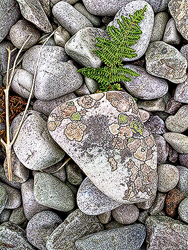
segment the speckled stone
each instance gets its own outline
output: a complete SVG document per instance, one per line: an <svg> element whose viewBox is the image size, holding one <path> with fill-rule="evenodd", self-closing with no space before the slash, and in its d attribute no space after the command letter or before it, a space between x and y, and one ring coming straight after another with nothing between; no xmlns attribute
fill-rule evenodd
<svg viewBox="0 0 188 250"><path fill-rule="evenodd" d="M173 163L176 163L178 160L178 152L169 145L169 151L168 160Z"/></svg>
<svg viewBox="0 0 188 250"><path fill-rule="evenodd" d="M137 101L138 108L143 109L147 111L152 111L150 112L157 111L165 111L165 103L163 98L161 98L154 100L144 101L138 100L138 103Z"/></svg>
<svg viewBox="0 0 188 250"><path fill-rule="evenodd" d="M185 199L181 201L178 207L178 213L180 217L182 220L183 221L187 223L188 223L188 198L185 198Z"/></svg>
<svg viewBox="0 0 188 250"><path fill-rule="evenodd" d="M147 122L145 122L145 125L148 130L153 134L163 134L168 131L166 130L164 121L158 116L153 115L152 117L151 115Z"/></svg>
<svg viewBox="0 0 188 250"><path fill-rule="evenodd" d="M168 132L163 135L166 141L179 153L188 153L188 136L178 133L172 132Z"/></svg>
<svg viewBox="0 0 188 250"><path fill-rule="evenodd" d="M25 216L23 206L21 206L13 210L9 219L9 221L15 224L20 225L26 221L27 220Z"/></svg>
<svg viewBox="0 0 188 250"><path fill-rule="evenodd" d="M165 111L165 112L169 114L174 115L183 104L177 101L175 101L173 97L168 101Z"/></svg>
<svg viewBox="0 0 188 250"><path fill-rule="evenodd" d="M0 214L0 223L7 222L9 221L10 216L12 212L12 210L10 209L4 209Z"/></svg>
<svg viewBox="0 0 188 250"><path fill-rule="evenodd" d="M7 177L6 176L3 165L0 163L0 181L1 181L5 183L14 188L19 189L21 188L21 183L16 182L12 181L9 181ZM3 160L5 160L4 158Z"/></svg>
<svg viewBox="0 0 188 250"><path fill-rule="evenodd" d="M85 81L85 83L90 92L91 93L95 93L99 87L98 82L97 82L93 79L86 77L84 77Z"/></svg>
<svg viewBox="0 0 188 250"><path fill-rule="evenodd" d="M45 172L51 174L56 177L63 182L65 182L67 177L66 178L66 174L65 167L63 165L65 161L64 158L63 160L50 167L43 170Z"/></svg>
<svg viewBox="0 0 188 250"><path fill-rule="evenodd" d="M57 46L59 46L64 47L67 41L69 40L71 36L69 32L65 29L62 27L60 25L54 33L54 40Z"/></svg>
<svg viewBox="0 0 188 250"><path fill-rule="evenodd" d="M145 202L136 203L136 206L141 209L146 210L147 210L151 207L155 200L156 196L157 195L153 195L150 200L149 200Z"/></svg>
<svg viewBox="0 0 188 250"><path fill-rule="evenodd" d="M174 98L177 101L183 103L188 104L188 78L186 81L182 83L177 86L175 91Z"/></svg>
<svg viewBox="0 0 188 250"><path fill-rule="evenodd" d="M187 167L188 169L188 153L186 154L179 154L179 160L181 165Z"/></svg>
<svg viewBox="0 0 188 250"><path fill-rule="evenodd" d="M111 211L107 211L109 212L106 212L97 216L97 217L99 220L103 225L109 223L111 220L112 215L111 217Z"/></svg>
<svg viewBox="0 0 188 250"><path fill-rule="evenodd" d="M179 181L177 187L184 195L186 197L188 197L188 169L186 167L180 166L176 166L179 171Z"/></svg>
<svg viewBox="0 0 188 250"><path fill-rule="evenodd" d="M103 230L103 226L102 225L99 221L96 216L89 216L83 213L78 209L77 209L70 214L69 214L67 218L57 227L49 237L47 241L46 248L49 250L60 250L75 249L74 245L76 240L81 237Z"/></svg>
<svg viewBox="0 0 188 250"><path fill-rule="evenodd" d="M39 0L41 4L43 9L48 17L50 17L51 13L51 8L50 7L51 1L49 0Z"/></svg>
<svg viewBox="0 0 188 250"><path fill-rule="evenodd" d="M155 134L154 137L157 147L157 162L158 164L162 164L165 163L165 162L167 159L169 151L169 147L166 141L163 136Z"/></svg>
<svg viewBox="0 0 188 250"><path fill-rule="evenodd" d="M142 120L143 124L144 123L149 119L150 115L150 113L142 109L139 109L140 116Z"/></svg>
<svg viewBox="0 0 188 250"><path fill-rule="evenodd" d="M120 206L113 210L112 211L112 215L115 220L122 224L131 224L135 222L138 218L139 214L139 210L135 205L131 204L124 204Z"/></svg>
<svg viewBox="0 0 188 250"><path fill-rule="evenodd" d="M161 1L155 0L146 0L152 7L154 11L155 12L157 13L163 11L167 9L168 5L168 4L170 0L159 0Z"/></svg>
<svg viewBox="0 0 188 250"><path fill-rule="evenodd" d="M156 173L157 153L156 145L152 136L145 128L140 118L138 109L134 100L128 93L124 92L112 92L101 93L80 97L67 102L53 110L48 119L48 126L50 133L53 138L68 154L90 179L98 189L114 200L121 203L135 203L145 201L149 199L156 193L157 175Z"/></svg>
<svg viewBox="0 0 188 250"><path fill-rule="evenodd" d="M188 44L186 44L182 46L180 50L180 51L182 54L187 60L188 62Z"/></svg>
<svg viewBox="0 0 188 250"><path fill-rule="evenodd" d="M105 230L115 229L116 228L123 227L124 225L114 220L111 220L110 222L104 225Z"/></svg>
<svg viewBox="0 0 188 250"><path fill-rule="evenodd" d="M158 41L162 40L166 25L168 21L169 17L168 13L166 12L161 12L159 13L155 16L153 29L151 37L150 42Z"/></svg>
<svg viewBox="0 0 188 250"><path fill-rule="evenodd" d="M90 93L89 89L88 89L86 84L84 84L86 83L82 84L82 86L78 89L73 92L76 94L76 96L80 96L89 95Z"/></svg>
<svg viewBox="0 0 188 250"><path fill-rule="evenodd" d="M21 204L21 196L20 191L14 188L13 188L6 184L2 182L0 182L0 186L5 189L8 197L4 207L6 209L14 209L18 208Z"/></svg>
<svg viewBox="0 0 188 250"><path fill-rule="evenodd" d="M81 169L73 162L68 162L70 163L66 164L65 169L66 167L67 180L73 185L80 185L82 183L83 179L83 177Z"/></svg>
<svg viewBox="0 0 188 250"><path fill-rule="evenodd" d="M138 218L139 219L137 220L143 224L145 224L147 217L148 219L149 213L146 209L145 211L141 211Z"/></svg>
<svg viewBox="0 0 188 250"><path fill-rule="evenodd" d="M172 82L177 84L185 81L187 77L186 75L187 61L185 57L183 57L181 53L174 47L164 42L160 41L156 41L156 42L151 43L148 48L146 54L146 71L150 74L159 77L167 79Z"/></svg>
<svg viewBox="0 0 188 250"><path fill-rule="evenodd" d="M163 38L163 41L167 43L176 45L180 44L181 40L181 37L177 30L175 22L173 18L171 18L168 22L166 26Z"/></svg>
<svg viewBox="0 0 188 250"><path fill-rule="evenodd" d="M0 183L0 214L1 214L5 207L8 197L6 190L3 186L2 187Z"/></svg>
<svg viewBox="0 0 188 250"><path fill-rule="evenodd" d="M153 204L149 210L150 215L156 215L161 212L164 208L165 203L166 195L167 194L158 192L155 200Z"/></svg>

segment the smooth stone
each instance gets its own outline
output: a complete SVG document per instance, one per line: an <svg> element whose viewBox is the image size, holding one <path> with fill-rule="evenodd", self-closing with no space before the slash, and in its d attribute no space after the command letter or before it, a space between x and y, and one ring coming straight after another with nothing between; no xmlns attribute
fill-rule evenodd
<svg viewBox="0 0 188 250"><path fill-rule="evenodd" d="M57 46L59 46L64 47L66 43L71 37L70 33L65 29L62 27L60 25L54 33L54 40Z"/></svg>
<svg viewBox="0 0 188 250"><path fill-rule="evenodd" d="M0 214L0 223L7 222L8 222L11 215L12 211L11 209L4 209Z"/></svg>
<svg viewBox="0 0 188 250"><path fill-rule="evenodd" d="M142 120L143 124L144 123L149 119L150 115L150 113L142 109L139 109L140 116Z"/></svg>
<svg viewBox="0 0 188 250"><path fill-rule="evenodd" d="M151 198L156 192L157 177L156 173L157 157L157 151L155 143L151 134L147 131L142 123L137 106L133 98L126 92L116 91L112 92L101 93L80 97L66 103L53 110L48 120L48 127L51 135L54 139L68 154L90 179L96 187L109 197L118 202L123 203L135 203L145 201ZM139 177L135 174L130 178L132 171L139 172ZM58 122L56 119L58 116Z"/></svg>
<svg viewBox="0 0 188 250"><path fill-rule="evenodd" d="M72 5L79 1L80 0L50 0L53 5L54 5L59 2L62 1L66 2Z"/></svg>
<svg viewBox="0 0 188 250"><path fill-rule="evenodd" d="M187 223L188 223L188 198L185 198L185 199L181 201L178 207L178 213L180 217L182 220L183 221Z"/></svg>
<svg viewBox="0 0 188 250"><path fill-rule="evenodd" d="M169 151L168 160L173 163L176 163L178 160L178 152L169 145Z"/></svg>
<svg viewBox="0 0 188 250"><path fill-rule="evenodd" d="M159 77L164 78L176 84L181 83L185 81L187 77L186 75L187 61L185 57L174 47L164 42L160 41L155 41L157 42L150 43L146 53L146 71L150 74Z"/></svg>
<svg viewBox="0 0 188 250"><path fill-rule="evenodd" d="M21 189L21 183L12 181L9 181L5 173L5 171L3 166L4 165L0 163L0 181L1 181L7 184L12 187L17 189Z"/></svg>
<svg viewBox="0 0 188 250"><path fill-rule="evenodd" d="M173 96L168 102L166 107L165 112L169 114L174 115L183 104L174 100ZM180 83L178 86L181 85Z"/></svg>
<svg viewBox="0 0 188 250"><path fill-rule="evenodd" d="M3 186L2 187L0 183L0 215L4 209L8 199L8 196L6 190Z"/></svg>
<svg viewBox="0 0 188 250"><path fill-rule="evenodd" d="M0 6L0 14L1 18L0 21L0 43L2 42L4 38L8 35L10 29L19 18L20 16L20 11L18 3L17 4L16 0L7 0L5 1L1 1Z"/></svg>
<svg viewBox="0 0 188 250"><path fill-rule="evenodd" d="M188 153L188 137L185 135L178 133L172 132L168 132L163 135L166 141L179 153Z"/></svg>
<svg viewBox="0 0 188 250"><path fill-rule="evenodd" d="M32 0L32 4L31 5L30 0L17 0L17 1L19 4L22 16L27 20L32 23L39 29L46 33L49 33L53 31L53 29L43 8L39 0Z"/></svg>
<svg viewBox="0 0 188 250"><path fill-rule="evenodd" d="M73 162L69 162L71 163L66 164L65 168L66 168L67 179L72 185L76 185L76 186L81 184L83 180L83 177L81 169Z"/></svg>
<svg viewBox="0 0 188 250"><path fill-rule="evenodd" d="M172 250L179 249L186 250L187 248L188 234L188 225L186 225L186 224L173 219L167 216L149 216L146 221L146 225L147 235L146 237L147 247L148 250L159 249L164 249L168 246L169 249L174 249Z"/></svg>
<svg viewBox="0 0 188 250"><path fill-rule="evenodd" d="M165 10L167 10L168 4L170 0L159 0L161 1L155 0L146 0L152 7L155 13L161 12Z"/></svg>
<svg viewBox="0 0 188 250"><path fill-rule="evenodd" d="M167 129L173 132L181 133L185 132L188 128L188 105L185 105L181 107L174 116L169 116L166 120L165 122Z"/></svg>
<svg viewBox="0 0 188 250"><path fill-rule="evenodd" d="M29 110L26 115L26 116L19 133L13 147L16 154L21 163L27 168L33 170L39 170L44 169L53 165L63 159L65 155L65 153L54 141L50 135L47 128L46 120L46 116L38 112L33 110ZM11 126L11 130L12 136L16 131L19 123L22 117L22 113L21 113L13 119Z"/></svg>
<svg viewBox="0 0 188 250"><path fill-rule="evenodd" d="M154 138L157 146L157 162L158 164L162 164L165 163L165 162L167 159L169 151L169 147L166 141L163 136L156 134L154 134Z"/></svg>
<svg viewBox="0 0 188 250"><path fill-rule="evenodd" d="M86 214L91 215L99 215L112 210L122 205L120 204L122 203L117 203L117 202L111 199L103 193L92 183L88 177L86 177L79 187L77 195L77 204L80 210Z"/></svg>
<svg viewBox="0 0 188 250"><path fill-rule="evenodd" d="M147 122L144 123L146 124L144 124L149 131L153 134L163 134L168 131L166 130L164 121L158 116L157 115L153 115L151 116L150 117Z"/></svg>
<svg viewBox="0 0 188 250"><path fill-rule="evenodd" d="M99 221L96 216L89 216L83 213L78 209L77 209L70 214L69 214L67 218L57 227L49 237L46 244L46 248L49 250L60 250L75 249L75 241L81 237L86 236L92 233L98 232L102 230L103 230L103 226Z"/></svg>
<svg viewBox="0 0 188 250"><path fill-rule="evenodd" d="M131 224L137 221L137 220L139 216L139 210L135 205L131 204L124 204L120 206L113 210L112 211L112 215L115 220L122 224Z"/></svg>
<svg viewBox="0 0 188 250"><path fill-rule="evenodd" d="M91 94L95 93L98 89L99 87L98 82L93 79L86 77L84 77L85 81L85 83Z"/></svg>
<svg viewBox="0 0 188 250"><path fill-rule="evenodd" d="M150 215L156 215L161 212L164 208L165 204L166 195L167 194L158 192L155 200L153 204L149 210Z"/></svg>
<svg viewBox="0 0 188 250"><path fill-rule="evenodd" d="M20 191L14 188L13 188L6 184L2 182L0 182L0 186L6 190L7 196L8 196L7 201L4 207L6 209L14 209L18 208L21 204L22 200L21 202L21 196Z"/></svg>
<svg viewBox="0 0 188 250"><path fill-rule="evenodd" d="M175 188L178 183L179 179L179 172L177 168L173 165L167 164L162 164L158 166L158 191L163 192L167 192Z"/></svg>
<svg viewBox="0 0 188 250"><path fill-rule="evenodd" d="M174 98L177 101L183 103L188 104L188 78L186 81L182 83L177 86L175 91Z"/></svg>
<svg viewBox="0 0 188 250"><path fill-rule="evenodd" d="M128 68L134 71L140 75L137 77L132 77L130 82L128 82L122 81L123 84L128 91L131 95L136 97L137 98L145 100L150 100L159 98L165 95L168 91L168 83L163 79L158 78L148 74L144 68L138 66L132 65L126 65L125 68Z"/></svg>
<svg viewBox="0 0 188 250"><path fill-rule="evenodd" d="M91 22L82 14L73 7L73 6L66 2L60 1L62 2L59 2L53 6L52 11L53 15L60 24L62 26L72 35L73 35L79 31L80 30L86 27L91 27L93 26Z"/></svg>
<svg viewBox="0 0 188 250"><path fill-rule="evenodd" d="M25 249L30 250L35 250L35 247L33 246L27 241L26 236L25 230L22 229L22 228L15 224L10 222L5 222L0 225L0 235L1 249L4 250L12 249L13 250L21 250Z"/></svg>
<svg viewBox="0 0 188 250"><path fill-rule="evenodd" d="M182 46L180 50L181 54L187 59L188 62L188 44L186 44Z"/></svg>
<svg viewBox="0 0 188 250"><path fill-rule="evenodd" d="M179 154L179 161L182 166L184 166L188 168L188 153L186 154Z"/></svg>
<svg viewBox="0 0 188 250"><path fill-rule="evenodd" d="M10 35L10 39L14 46L18 48L18 49L22 49L21 48L28 37L29 37L30 34L31 36L30 38L23 48L25 50L31 47L36 44L40 37L40 33L38 29L31 23L25 20L19 20L18 22L11 27L9 35Z"/></svg>
<svg viewBox="0 0 188 250"><path fill-rule="evenodd" d="M179 171L179 181L177 187L184 195L186 197L188 197L188 169L186 167L180 166L176 166Z"/></svg>
<svg viewBox="0 0 188 250"><path fill-rule="evenodd" d="M95 46L97 37L100 37L108 39L109 37L107 31L102 30L98 28L88 27L80 30L73 36L69 39L65 45L65 50L68 55L80 64L86 67L90 67L97 68L101 66L102 62L100 58L95 54L95 50L98 48Z"/></svg>
<svg viewBox="0 0 188 250"><path fill-rule="evenodd" d="M56 45L55 41L53 37L50 37L46 42L47 37L46 36L47 34L46 33L42 33L41 36L41 38L39 42L40 45L44 45L45 43L45 46L56 46ZM57 26L53 27L56 28L56 27Z"/></svg>
<svg viewBox="0 0 188 250"><path fill-rule="evenodd" d="M146 230L144 225L140 224L133 224L135 225L126 226L119 228L109 230L105 230L101 232L95 233L91 235L83 237L79 239L75 242L76 249L81 250L95 249L106 250L112 249L125 250L123 249L130 250L135 250L140 248L143 243L146 236Z"/></svg>
<svg viewBox="0 0 188 250"><path fill-rule="evenodd" d="M62 223L62 219L55 213L51 211L42 211L33 216L27 225L26 232L28 241L34 246L42 250L46 250L46 242L48 238L55 229Z"/></svg>
<svg viewBox="0 0 188 250"><path fill-rule="evenodd" d="M157 14L156 15L154 19L154 24L152 33L151 37L150 42L158 41L162 40L166 25L168 21L169 17L168 13L166 12L161 12Z"/></svg>
<svg viewBox="0 0 188 250"><path fill-rule="evenodd" d="M124 225L114 220L111 220L110 222L104 225L105 230L115 229L116 228L123 227Z"/></svg>
<svg viewBox="0 0 188 250"><path fill-rule="evenodd" d="M163 98L161 98L154 100L144 101L138 100L137 104L139 109L143 109L144 110L153 112L156 111L165 111L165 106L166 106Z"/></svg>
<svg viewBox="0 0 188 250"><path fill-rule="evenodd" d="M22 199L23 205L24 213L27 219L29 220L36 214L42 211L46 210L50 209L49 208L38 203L37 202L34 197L34 180L32 179L30 179L24 183L22 183L21 188Z"/></svg>
<svg viewBox="0 0 188 250"><path fill-rule="evenodd" d="M90 93L90 92L85 83L83 84L82 85L79 89L78 89L73 92L76 94L76 96L80 96L89 95Z"/></svg>
<svg viewBox="0 0 188 250"><path fill-rule="evenodd" d="M99 220L103 225L109 223L111 220L112 216L111 215L111 211L107 211L109 212L106 212L97 216L97 217Z"/></svg>
<svg viewBox="0 0 188 250"><path fill-rule="evenodd" d="M26 221L27 220L25 216L23 206L21 206L13 210L9 219L10 222L15 224L20 225Z"/></svg>
<svg viewBox="0 0 188 250"><path fill-rule="evenodd" d="M40 204L59 211L66 212L70 211L74 208L75 204L74 196L70 188L64 183L57 178L49 174L45 173L36 173L34 177L34 196L36 201Z"/></svg>
<svg viewBox="0 0 188 250"><path fill-rule="evenodd" d="M136 57L132 58L123 58L122 60L127 62L128 61L134 61L142 57L145 53L148 47L150 40L154 23L154 13L152 7L147 2L142 0L143 1L137 0L139 1L131 1L118 11L114 18L114 20L107 26L112 26L112 25L119 29L119 24L117 23L117 19L118 19L122 22L121 16L128 17L128 19L130 14L133 15L135 11L142 9L146 6L146 12L144 12L144 19L138 24L141 28L142 34L140 34L140 38L135 45L131 46L135 51L137 55Z"/></svg>
<svg viewBox="0 0 188 250"><path fill-rule="evenodd" d="M153 195L150 200L144 202L136 203L136 206L139 208L144 210L148 210L153 204L155 200L156 196L157 195Z"/></svg>
<svg viewBox="0 0 188 250"><path fill-rule="evenodd" d="M176 45L180 44L181 42L181 37L177 30L175 22L173 18L171 18L168 22L165 29L163 39L163 41L169 44Z"/></svg>

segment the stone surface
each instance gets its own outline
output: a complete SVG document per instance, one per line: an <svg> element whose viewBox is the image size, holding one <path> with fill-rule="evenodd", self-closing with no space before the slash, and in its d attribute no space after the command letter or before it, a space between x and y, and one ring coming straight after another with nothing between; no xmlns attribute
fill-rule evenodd
<svg viewBox="0 0 188 250"><path fill-rule="evenodd" d="M4 209L0 214L0 223L7 222L8 222L9 219L12 212L12 210L8 209Z"/></svg>
<svg viewBox="0 0 188 250"><path fill-rule="evenodd" d="M84 77L85 81L85 83L90 92L91 93L95 93L99 87L98 84L98 82L97 82L93 79L86 77Z"/></svg>
<svg viewBox="0 0 188 250"><path fill-rule="evenodd" d="M111 220L111 211L107 211L109 212L106 212L97 216L97 217L99 220L103 225L109 223Z"/></svg>
<svg viewBox="0 0 188 250"><path fill-rule="evenodd" d="M177 86L175 91L174 98L177 101L183 103L188 104L188 78L186 81L182 83Z"/></svg>
<svg viewBox="0 0 188 250"><path fill-rule="evenodd" d="M186 197L188 197L188 169L186 167L180 166L175 166L178 168L179 172L179 181L177 187L184 195Z"/></svg>
<svg viewBox="0 0 188 250"><path fill-rule="evenodd" d="M135 222L138 218L139 214L139 210L135 205L131 204L124 204L120 206L113 210L112 211L112 215L115 220L122 224L131 224Z"/></svg>
<svg viewBox="0 0 188 250"><path fill-rule="evenodd" d="M51 0L51 3L54 4L58 3L58 2L62 1L66 2L70 4L75 4L75 3L79 1L77 0Z"/></svg>
<svg viewBox="0 0 188 250"><path fill-rule="evenodd" d="M73 162L68 162L70 163L66 164L66 168L67 180L73 185L80 185L82 183L83 179L83 177L81 169Z"/></svg>
<svg viewBox="0 0 188 250"><path fill-rule="evenodd" d="M165 29L163 39L163 41L167 43L176 45L180 44L181 40L181 37L177 30L175 22L173 18L171 18L168 22Z"/></svg>
<svg viewBox="0 0 188 250"><path fill-rule="evenodd" d="M21 183L12 181L9 181L7 177L6 176L3 165L0 163L0 181L4 182L5 183L14 188L19 189L21 188ZM5 160L4 158L3 160Z"/></svg>
<svg viewBox="0 0 188 250"><path fill-rule="evenodd" d="M178 160L178 152L169 145L169 151L168 160L173 163L176 163Z"/></svg>
<svg viewBox="0 0 188 250"><path fill-rule="evenodd" d="M107 230L100 232L78 239L75 243L76 248L79 250L86 250L90 249L107 250L112 249L125 250L123 249L130 250L135 250L140 248L145 238L146 234L144 225L140 224L136 224L134 225L126 226L119 228L108 230Z"/></svg>
<svg viewBox="0 0 188 250"><path fill-rule="evenodd" d="M180 50L180 51L182 54L187 60L188 62L188 44L186 44L182 46Z"/></svg>
<svg viewBox="0 0 188 250"><path fill-rule="evenodd" d="M168 13L166 12L161 12L159 13L155 16L153 29L151 37L150 42L158 41L162 40L166 25L168 21L169 17Z"/></svg>
<svg viewBox="0 0 188 250"><path fill-rule="evenodd" d="M68 3L61 1L59 2L53 6L52 11L53 15L61 25L62 26L72 35L73 35L81 29L85 28L86 27L91 27L93 26L91 22L82 14L78 11L72 6Z"/></svg>
<svg viewBox="0 0 188 250"><path fill-rule="evenodd" d="M138 218L139 219L137 220L143 224L145 224L147 217L148 219L149 213L146 209L145 211L141 211Z"/></svg>
<svg viewBox="0 0 188 250"><path fill-rule="evenodd" d="M77 209L70 214L68 216L64 221L64 222L57 227L50 236L47 241L46 248L49 250L60 250L75 249L74 243L78 238L103 230L103 226L102 225L99 221L96 216L89 216L83 213L78 209Z"/></svg>
<svg viewBox="0 0 188 250"><path fill-rule="evenodd" d="M165 103L163 98L159 98L159 99L147 101L143 101L139 100L138 101L137 103L139 108L141 109L145 109L144 110L153 112L154 111L165 111Z"/></svg>
<svg viewBox="0 0 188 250"><path fill-rule="evenodd" d="M50 7L51 1L49 0L39 0L41 4L43 9L48 17L50 17L51 13L51 8Z"/></svg>
<svg viewBox="0 0 188 250"><path fill-rule="evenodd" d="M152 117L151 115L147 122L145 122L145 125L148 130L153 134L163 134L168 131L166 130L164 121L158 116L153 115Z"/></svg>
<svg viewBox="0 0 188 250"><path fill-rule="evenodd" d="M185 81L187 77L186 75L187 61L185 57L183 57L181 53L174 47L164 42L160 41L156 41L156 42L151 43L148 48L146 54L146 71L150 74L159 77L167 79L172 82L177 84Z"/></svg>
<svg viewBox="0 0 188 250"><path fill-rule="evenodd" d="M3 186L2 187L0 183L0 214L1 214L5 207L8 197L6 190Z"/></svg>
<svg viewBox="0 0 188 250"><path fill-rule="evenodd" d="M179 154L179 160L181 165L187 167L188 169L188 153L186 154Z"/></svg>
<svg viewBox="0 0 188 250"><path fill-rule="evenodd" d="M146 11L144 14L144 19L139 23L142 33L140 36L140 38L135 45L131 46L135 51L137 55L136 57L130 59L128 58L124 58L121 60L126 61L134 61L142 57L145 53L148 47L154 23L154 13L152 8L146 1L142 1L138 0L139 1L132 1L130 2L118 11L114 18L114 20L107 26L111 25L116 26L114 27L119 28L119 23L118 25L117 20L118 18L121 22L122 21L121 16L129 17L130 14L133 15L135 11L142 9L143 9L146 4Z"/></svg>
<svg viewBox="0 0 188 250"><path fill-rule="evenodd" d="M156 195L153 195L150 200L144 202L136 203L136 205L139 209L140 208L144 210L147 210L151 207L155 200Z"/></svg>
<svg viewBox="0 0 188 250"><path fill-rule="evenodd" d="M13 210L9 219L9 221L15 224L20 225L26 221L26 218L24 212L23 206L21 206Z"/></svg>
<svg viewBox="0 0 188 250"><path fill-rule="evenodd" d="M184 198L186 199L183 199L180 203L178 207L178 213L180 217L182 220L183 221L187 223L188 223L188 198Z"/></svg>
<svg viewBox="0 0 188 250"><path fill-rule="evenodd" d="M32 23L38 28L44 32L47 33L49 33L53 31L53 29L45 13L39 0L32 0L32 5L30 1L31 0L17 0L17 1L19 4L22 16L27 20Z"/></svg>
<svg viewBox="0 0 188 250"><path fill-rule="evenodd" d="M65 167L63 166L65 162L64 158L63 160L50 167L43 170L45 172L51 174L56 177L63 182L67 181L66 180L66 174Z"/></svg>
<svg viewBox="0 0 188 250"><path fill-rule="evenodd" d="M157 147L157 162L158 164L162 164L165 163L165 162L167 159L169 151L169 147L166 141L163 136L155 134L154 137Z"/></svg>
<svg viewBox="0 0 188 250"><path fill-rule="evenodd" d="M64 47L67 41L69 40L71 36L69 32L65 29L62 27L60 25L54 33L54 40L57 46L59 46Z"/></svg>
<svg viewBox="0 0 188 250"><path fill-rule="evenodd" d="M128 82L122 81L124 86L128 90L131 95L136 97L137 98L146 100L150 100L159 98L165 95L168 91L168 83L163 79L162 79L149 75L144 68L138 66L132 65L126 65L125 68L128 68L134 71L140 75L137 77L132 77L130 82Z"/></svg>
<svg viewBox="0 0 188 250"><path fill-rule="evenodd" d="M140 116L142 120L143 124L144 123L149 119L150 115L150 113L142 109L139 109Z"/></svg>
<svg viewBox="0 0 188 250"><path fill-rule="evenodd" d="M7 199L7 200L4 207L6 209L14 209L18 208L21 204L21 196L20 191L14 188L13 188L6 184L2 182L0 182L0 186L5 189L7 194L6 196L8 196Z"/></svg>
<svg viewBox="0 0 188 250"><path fill-rule="evenodd" d="M116 228L123 227L124 225L114 220L111 220L110 222L105 225L104 226L105 230L115 229Z"/></svg>
<svg viewBox="0 0 188 250"><path fill-rule="evenodd" d="M165 112L169 114L174 115L183 104L174 100L173 96L168 102L166 106Z"/></svg>
<svg viewBox="0 0 188 250"><path fill-rule="evenodd" d="M32 219L28 222L26 230L27 238L30 243L39 249L44 250L46 250L46 242L48 238L55 229L62 223L62 219L55 213L51 211L45 211L38 213L32 217Z"/></svg>
<svg viewBox="0 0 188 250"><path fill-rule="evenodd" d="M166 141L179 153L188 153L188 137L185 135L178 133L172 132L168 132L163 135Z"/></svg>
<svg viewBox="0 0 188 250"><path fill-rule="evenodd" d="M156 172L157 152L156 146L152 136L145 128L139 116L139 112L135 102L131 96L125 92L115 92L99 93L81 97L65 103L53 110L48 120L48 126L50 133L54 139L68 154L98 188L108 196L118 202L125 203L132 203L146 201L156 193L157 176Z"/></svg>
<svg viewBox="0 0 188 250"><path fill-rule="evenodd" d="M155 0L146 0L152 7L154 11L155 12L157 13L163 11L167 9L168 5L168 4L170 0L159 0L161 1Z"/></svg>
<svg viewBox="0 0 188 250"><path fill-rule="evenodd" d="M76 94L76 96L80 96L89 95L90 93L90 92L85 83L83 84L82 85L79 89L78 89L73 92Z"/></svg>
<svg viewBox="0 0 188 250"><path fill-rule="evenodd" d="M155 200L153 204L149 210L150 215L156 215L161 212L164 208L165 202L166 194L158 192Z"/></svg>

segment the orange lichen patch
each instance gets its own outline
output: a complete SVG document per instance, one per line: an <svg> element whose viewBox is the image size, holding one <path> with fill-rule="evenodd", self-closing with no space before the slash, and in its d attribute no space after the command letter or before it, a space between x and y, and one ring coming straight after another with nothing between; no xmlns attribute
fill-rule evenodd
<svg viewBox="0 0 188 250"><path fill-rule="evenodd" d="M85 96L79 98L77 102L78 102L78 105L82 106L82 107L87 109L93 107L96 101L89 96L85 95Z"/></svg>
<svg viewBox="0 0 188 250"><path fill-rule="evenodd" d="M73 103L73 105L68 105L69 103L66 103L62 104L60 108L61 108L61 115L62 119L66 119L72 117L70 116L78 110L76 108ZM71 101L70 103L71 104Z"/></svg>
<svg viewBox="0 0 188 250"><path fill-rule="evenodd" d="M65 134L68 139L72 141L72 140L76 139L75 140L80 142L81 141L82 141L84 133L84 131L86 128L86 127L83 123L79 122L73 122L68 124L65 130Z"/></svg>
<svg viewBox="0 0 188 250"><path fill-rule="evenodd" d="M124 140L128 137L132 137L132 132L129 126L124 126L126 127L121 127L119 130L119 132L118 137L122 138Z"/></svg>
<svg viewBox="0 0 188 250"><path fill-rule="evenodd" d="M111 166L111 171L113 171L117 169L117 163L114 158L109 158L109 160L108 160Z"/></svg>
<svg viewBox="0 0 188 250"><path fill-rule="evenodd" d="M120 132L118 131L119 125L118 124L111 124L109 127L110 132L114 135L116 135Z"/></svg>

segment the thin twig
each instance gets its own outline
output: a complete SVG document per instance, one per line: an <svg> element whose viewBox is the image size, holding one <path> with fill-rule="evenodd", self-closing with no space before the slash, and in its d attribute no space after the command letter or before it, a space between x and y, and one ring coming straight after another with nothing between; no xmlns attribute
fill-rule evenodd
<svg viewBox="0 0 188 250"><path fill-rule="evenodd" d="M50 172L48 172L46 173L53 174L61 170L71 159L72 158L68 158L57 170ZM42 169L41 172L43 172Z"/></svg>

